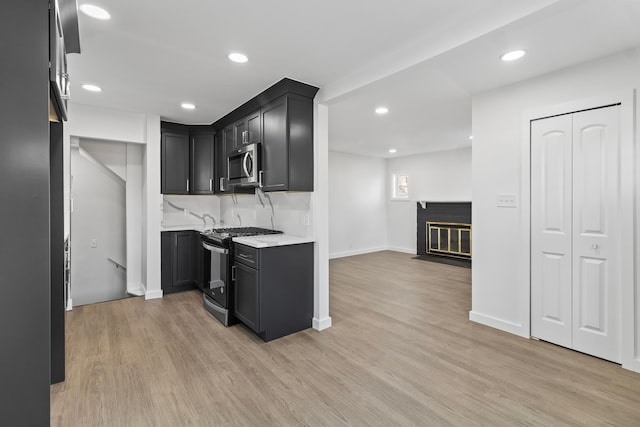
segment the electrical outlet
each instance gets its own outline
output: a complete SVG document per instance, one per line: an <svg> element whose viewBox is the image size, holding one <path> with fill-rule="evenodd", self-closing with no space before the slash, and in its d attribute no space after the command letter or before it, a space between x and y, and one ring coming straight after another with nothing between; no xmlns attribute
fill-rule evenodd
<svg viewBox="0 0 640 427"><path fill-rule="evenodd" d="M517 201L517 194L498 194L497 197L497 207L499 207L516 208L518 204Z"/></svg>
<svg viewBox="0 0 640 427"><path fill-rule="evenodd" d="M91 248L97 248L97 239L91 239L90 244Z"/></svg>

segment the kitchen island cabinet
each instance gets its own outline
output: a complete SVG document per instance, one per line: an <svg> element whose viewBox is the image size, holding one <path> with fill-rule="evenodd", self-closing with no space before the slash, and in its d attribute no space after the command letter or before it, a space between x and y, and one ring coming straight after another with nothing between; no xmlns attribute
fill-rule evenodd
<svg viewBox="0 0 640 427"><path fill-rule="evenodd" d="M311 327L313 314L313 274L314 270L313 257L313 242L299 244L259 248L255 248L241 244L234 244L234 259L233 274L235 278L234 289L234 311L237 318L265 341L270 341Z"/></svg>

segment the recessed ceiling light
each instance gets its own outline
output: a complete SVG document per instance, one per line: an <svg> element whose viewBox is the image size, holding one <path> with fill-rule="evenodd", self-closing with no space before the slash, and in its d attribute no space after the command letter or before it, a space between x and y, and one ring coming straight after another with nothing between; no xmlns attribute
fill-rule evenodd
<svg viewBox="0 0 640 427"><path fill-rule="evenodd" d="M182 103L181 106L184 109L192 110L196 108L196 106L194 104L190 103Z"/></svg>
<svg viewBox="0 0 640 427"><path fill-rule="evenodd" d="M389 149L389 153L396 153L397 151L398 150L391 148L393 149Z"/></svg>
<svg viewBox="0 0 640 427"><path fill-rule="evenodd" d="M102 90L102 88L98 86L91 84L83 84L82 87L84 89L91 92L101 92Z"/></svg>
<svg viewBox="0 0 640 427"><path fill-rule="evenodd" d="M386 107L379 107L375 109L375 112L380 115L387 114L389 111L390 110Z"/></svg>
<svg viewBox="0 0 640 427"><path fill-rule="evenodd" d="M78 8L86 15L95 19L102 20L108 20L112 17L106 10L100 7L94 5L88 4L83 4Z"/></svg>
<svg viewBox="0 0 640 427"><path fill-rule="evenodd" d="M245 63L248 61L248 57L245 55L241 53L233 52L235 53L230 53L228 56L229 60L236 63Z"/></svg>
<svg viewBox="0 0 640 427"><path fill-rule="evenodd" d="M505 53L500 57L502 61L513 61L521 58L526 55L526 51L522 50L516 50Z"/></svg>

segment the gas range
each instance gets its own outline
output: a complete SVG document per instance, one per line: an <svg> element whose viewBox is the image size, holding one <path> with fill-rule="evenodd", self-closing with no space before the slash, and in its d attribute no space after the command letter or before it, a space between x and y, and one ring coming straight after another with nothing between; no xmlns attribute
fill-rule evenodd
<svg viewBox="0 0 640 427"><path fill-rule="evenodd" d="M209 229L202 232L201 233L203 240L227 246L233 237L242 237L275 234L282 234L282 231L267 229L256 227L230 227L226 228L221 228Z"/></svg>

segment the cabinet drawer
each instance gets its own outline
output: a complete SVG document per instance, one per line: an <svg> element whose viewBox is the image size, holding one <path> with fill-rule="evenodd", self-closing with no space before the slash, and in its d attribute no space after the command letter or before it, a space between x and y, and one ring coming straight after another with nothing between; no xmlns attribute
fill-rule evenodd
<svg viewBox="0 0 640 427"><path fill-rule="evenodd" d="M241 263L256 269L260 268L259 267L259 262L258 249L239 244L234 244L234 259L236 263Z"/></svg>

